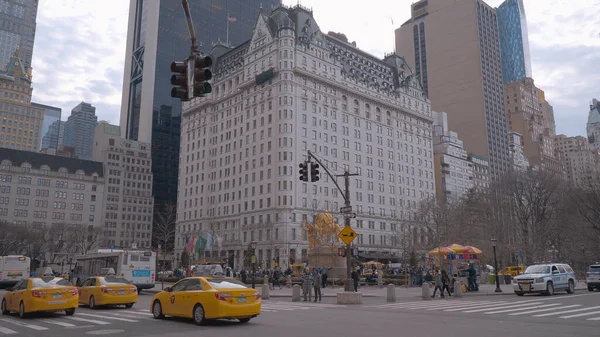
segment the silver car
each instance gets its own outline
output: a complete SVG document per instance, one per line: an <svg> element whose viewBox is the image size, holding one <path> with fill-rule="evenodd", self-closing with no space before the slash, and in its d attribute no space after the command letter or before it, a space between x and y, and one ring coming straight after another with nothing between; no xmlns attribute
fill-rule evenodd
<svg viewBox="0 0 600 337"><path fill-rule="evenodd" d="M600 289L600 264L593 264L595 265L590 265L587 272L586 273L586 281L587 287L589 291L593 291L595 289Z"/></svg>

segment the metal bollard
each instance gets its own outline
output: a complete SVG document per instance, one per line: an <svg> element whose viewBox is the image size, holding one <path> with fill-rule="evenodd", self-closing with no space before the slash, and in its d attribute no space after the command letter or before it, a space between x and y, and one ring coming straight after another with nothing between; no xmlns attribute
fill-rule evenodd
<svg viewBox="0 0 600 337"><path fill-rule="evenodd" d="M270 297L270 291L269 286L268 284L264 284L262 287L262 293L261 298L264 299L268 300Z"/></svg>
<svg viewBox="0 0 600 337"><path fill-rule="evenodd" d="M294 302L298 302L300 301L301 291L300 285L293 285L292 288L292 301Z"/></svg>
<svg viewBox="0 0 600 337"><path fill-rule="evenodd" d="M269 283L269 276L267 275L266 274L263 278L263 284L268 285Z"/></svg>
<svg viewBox="0 0 600 337"><path fill-rule="evenodd" d="M430 291L430 287L429 283L423 283L422 288L422 299L425 300L430 300L431 298Z"/></svg>
<svg viewBox="0 0 600 337"><path fill-rule="evenodd" d="M287 287L287 288L291 288L292 286L292 279L291 275L287 275L286 279Z"/></svg>
<svg viewBox="0 0 600 337"><path fill-rule="evenodd" d="M377 280L379 288L382 289L383 287L383 280L382 275L378 275L378 279Z"/></svg>
<svg viewBox="0 0 600 337"><path fill-rule="evenodd" d="M462 286L461 282L457 281L454 284L454 293L455 297L462 297Z"/></svg>
<svg viewBox="0 0 600 337"><path fill-rule="evenodd" d="M388 284L387 287L387 302L396 302L395 286L392 284Z"/></svg>

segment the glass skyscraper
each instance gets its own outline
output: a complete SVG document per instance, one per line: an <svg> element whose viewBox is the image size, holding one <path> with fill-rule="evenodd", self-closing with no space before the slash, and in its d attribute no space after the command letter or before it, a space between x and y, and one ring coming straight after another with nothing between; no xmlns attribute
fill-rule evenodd
<svg viewBox="0 0 600 337"><path fill-rule="evenodd" d="M532 77L530 54L528 36L527 23L523 0L505 0L496 10L498 18L498 23L502 61L503 81L505 84L517 81L525 77Z"/></svg>
<svg viewBox="0 0 600 337"><path fill-rule="evenodd" d="M170 65L172 61L182 61L190 54L190 41L181 0L130 0L129 19L120 124L125 138L152 143L153 193L156 207L170 203L175 204L177 200L179 152L181 120L181 101L171 98ZM280 5L281 0L194 0L189 3L198 41L204 53L209 54L213 43L219 41L233 45L238 45L251 38L253 29L261 6L266 14L270 13L272 8Z"/></svg>
<svg viewBox="0 0 600 337"><path fill-rule="evenodd" d="M38 5L38 0L0 0L0 70L4 69L11 58L14 54L16 49L20 49L20 58L26 70L31 67L33 48L36 29L36 21Z"/></svg>
<svg viewBox="0 0 600 337"><path fill-rule="evenodd" d="M44 109L44 113L42 129L42 135L40 149L47 148L58 149L59 143L60 127L62 123L60 124L62 108L54 107L36 103L32 103L32 105L41 109Z"/></svg>

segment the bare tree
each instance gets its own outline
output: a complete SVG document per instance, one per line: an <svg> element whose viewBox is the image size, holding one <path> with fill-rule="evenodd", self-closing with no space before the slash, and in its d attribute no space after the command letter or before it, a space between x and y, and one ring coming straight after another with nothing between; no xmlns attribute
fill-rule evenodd
<svg viewBox="0 0 600 337"><path fill-rule="evenodd" d="M173 250L174 236L175 238L176 207L172 204L168 204L163 207L162 212L154 214L153 235L154 243L161 251L163 257L161 267L162 275L165 272L166 258L168 252Z"/></svg>
<svg viewBox="0 0 600 337"><path fill-rule="evenodd" d="M588 182L583 188L574 189L572 196L575 201L575 204L579 213L592 230L600 232L600 177L595 177Z"/></svg>
<svg viewBox="0 0 600 337"><path fill-rule="evenodd" d="M88 226L80 224L70 224L66 226L67 229L66 236L63 236L66 246L66 250L71 253L85 255L97 249L101 238L101 230L91 225Z"/></svg>
<svg viewBox="0 0 600 337"><path fill-rule="evenodd" d="M17 237L17 232L15 226L4 221L0 221L0 256L10 255L16 253L19 249Z"/></svg>

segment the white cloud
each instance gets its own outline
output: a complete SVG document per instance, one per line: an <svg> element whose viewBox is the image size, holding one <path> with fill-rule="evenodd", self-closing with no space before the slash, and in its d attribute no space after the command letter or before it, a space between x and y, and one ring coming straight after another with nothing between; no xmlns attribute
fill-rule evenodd
<svg viewBox="0 0 600 337"><path fill-rule="evenodd" d="M129 1L125 0L48 0L40 2L33 64L34 70L34 101L62 107L64 116L69 114L72 107L82 100L87 100L98 107L97 114L102 118L117 123L120 106ZM554 104L558 131L573 135L584 133L589 101L594 97L599 97L600 80L596 74L600 63L600 30L597 19L600 15L600 2L596 0L525 0L528 21L534 77L537 85L546 91L548 100ZM412 0L372 0L368 2L355 0L284 0L285 5L295 5L299 2L304 6L313 8L316 21L324 32L332 31L345 33L350 41L356 41L359 48L380 57L394 49L394 30L409 18ZM503 0L488 0L490 6L498 6ZM574 49L581 52L574 55Z"/></svg>

